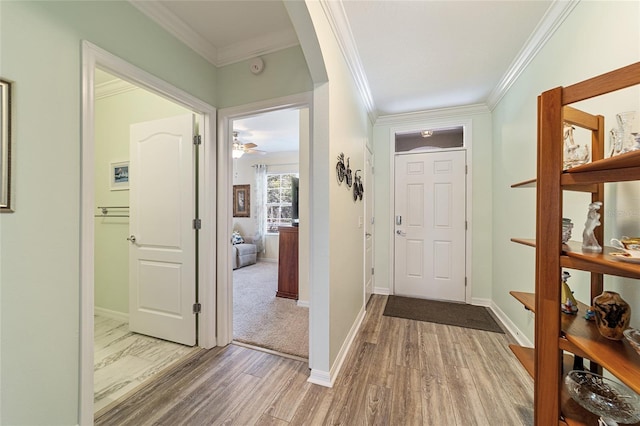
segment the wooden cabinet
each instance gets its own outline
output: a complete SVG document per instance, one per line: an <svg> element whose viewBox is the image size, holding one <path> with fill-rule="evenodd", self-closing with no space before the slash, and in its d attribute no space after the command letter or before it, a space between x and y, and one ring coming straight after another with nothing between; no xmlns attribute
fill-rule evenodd
<svg viewBox="0 0 640 426"><path fill-rule="evenodd" d="M538 136L537 179L516 184L511 187L536 187L536 240L516 239L512 241L534 247L536 251L535 293L510 292L514 297L535 314L535 349L512 346L513 352L535 378L534 400L535 426L545 426L556 424L583 425L597 425L597 417L578 406L563 391L562 377L571 369L571 356L563 356L563 351L591 361L592 370L599 371L604 368L636 392L640 393L640 357L626 341L612 341L601 337L593 323L587 321L582 317L588 306L581 303L578 317L560 313L561 275L562 268L590 271L591 279L590 295L592 299L603 291L603 275L612 275L636 279L640 279L640 265L617 261L609 253L616 250L605 246L601 254L583 253L580 243L561 244L563 195L564 190L591 193L591 201L604 201L604 182L640 180L640 150L604 159L604 140L605 126L603 116L589 114L568 105L640 84L640 62L600 76L566 87L559 87L542 93L538 98ZM592 132L592 162L563 172L563 126L565 122ZM603 230L605 225L604 205L600 210L602 225L596 229L596 238L604 247ZM568 364L563 367L563 360L568 359Z"/></svg>
<svg viewBox="0 0 640 426"><path fill-rule="evenodd" d="M279 256L278 279L278 288L276 296L286 298L298 300L298 227L279 227Z"/></svg>

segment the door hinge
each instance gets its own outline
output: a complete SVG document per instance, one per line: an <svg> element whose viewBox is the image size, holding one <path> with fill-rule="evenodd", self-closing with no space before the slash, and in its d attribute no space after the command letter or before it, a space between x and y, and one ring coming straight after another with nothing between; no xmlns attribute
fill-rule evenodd
<svg viewBox="0 0 640 426"><path fill-rule="evenodd" d="M193 141L194 145L200 145L202 144L202 140L201 135L194 135L193 137Z"/></svg>
<svg viewBox="0 0 640 426"><path fill-rule="evenodd" d="M467 286L467 277L464 278L464 284L466 288Z"/></svg>
<svg viewBox="0 0 640 426"><path fill-rule="evenodd" d="M199 303L194 303L193 306L193 313L196 314L200 314L201 312L201 304Z"/></svg>
<svg viewBox="0 0 640 426"><path fill-rule="evenodd" d="M465 165L465 174L468 174L468 167L469 166Z"/></svg>
<svg viewBox="0 0 640 426"><path fill-rule="evenodd" d="M465 221L465 230L468 230L468 221Z"/></svg>
<svg viewBox="0 0 640 426"><path fill-rule="evenodd" d="M201 228L201 219L194 219L193 222L193 228L196 230L200 230Z"/></svg>
<svg viewBox="0 0 640 426"><path fill-rule="evenodd" d="M374 275L374 271L375 273L373 266L371 269L371 275Z"/></svg>

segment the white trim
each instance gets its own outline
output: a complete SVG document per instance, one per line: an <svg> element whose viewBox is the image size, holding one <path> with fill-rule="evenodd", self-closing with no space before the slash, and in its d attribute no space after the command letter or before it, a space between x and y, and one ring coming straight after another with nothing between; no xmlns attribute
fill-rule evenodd
<svg viewBox="0 0 640 426"><path fill-rule="evenodd" d="M299 41L295 32L293 28L267 34L262 36L223 47L218 50L216 67L220 67L252 58L257 56L275 52L291 47L299 45Z"/></svg>
<svg viewBox="0 0 640 426"><path fill-rule="evenodd" d="M554 0L516 57L510 65L508 69L498 84L488 96L486 103L490 110L494 109L502 98L519 77L522 73L577 5L580 0Z"/></svg>
<svg viewBox="0 0 640 426"><path fill-rule="evenodd" d="M118 95L126 92L131 91L138 89L137 87L133 85L126 81L119 79L114 80L99 84L95 86L95 100L98 100L106 98L110 96Z"/></svg>
<svg viewBox="0 0 640 426"><path fill-rule="evenodd" d="M475 306L490 307L491 307L492 303L493 303L491 299L481 298L472 298L470 304Z"/></svg>
<svg viewBox="0 0 640 426"><path fill-rule="evenodd" d="M232 308L233 304L231 258L231 245L227 242L231 240L232 218L232 161L230 153L230 143L232 131L231 126L233 120L253 116L267 112L291 108L309 108L311 118L313 108L311 92L303 93L234 107L224 108L219 111L219 118L218 139L222 142L218 144L219 170L217 185L218 200L217 221L219 232L217 266L218 298L217 312L218 316L218 345L225 345L231 343L233 336L233 317ZM310 169L311 159L300 158L300 167L303 167L304 161L309 161L308 168ZM302 252L310 256L311 248L307 246ZM310 343L314 339L310 332ZM310 133L310 144L312 142Z"/></svg>
<svg viewBox="0 0 640 426"><path fill-rule="evenodd" d="M526 336L495 303L491 300L489 300L491 306L488 306L505 327L511 334L516 340L520 346L529 347L533 347L534 345Z"/></svg>
<svg viewBox="0 0 640 426"><path fill-rule="evenodd" d="M220 67L262 55L299 45L299 41L293 28L274 32L219 48L203 37L165 6L156 1L140 0L128 0L131 4L144 14L216 67Z"/></svg>
<svg viewBox="0 0 640 426"><path fill-rule="evenodd" d="M486 105L478 104L458 107L444 108L406 113L380 116L375 123L376 126L381 125L398 125L421 124L427 121L445 119L451 119L457 117L463 118L479 114L485 114L490 112Z"/></svg>
<svg viewBox="0 0 640 426"><path fill-rule="evenodd" d="M300 307L309 308L310 305L308 300L298 300L297 302L297 306Z"/></svg>
<svg viewBox="0 0 640 426"><path fill-rule="evenodd" d="M374 287L374 294L381 295L390 295L391 293L390 288L380 287Z"/></svg>
<svg viewBox="0 0 640 426"><path fill-rule="evenodd" d="M472 269L472 238L473 234L472 207L472 197L473 193L472 184L472 161L473 157L472 152L473 139L472 118L462 112L471 110L464 107L462 108L445 109L450 115L440 115L444 110L437 111L432 115L427 112L416 114L404 114L396 116L400 121L387 124L399 124L389 128L389 140L390 176L389 181L390 189L389 218L395 218L395 134L399 132L416 132L426 128L436 129L458 126L463 126L463 147L455 150L466 150L466 163L467 167L466 182L466 191L465 198L467 227L465 240L466 260L465 264L467 283L465 291L465 302L470 304L473 286ZM395 294L395 258L394 235L395 229L393 224L390 228L389 255L389 294ZM486 108L474 106L472 111L487 112ZM424 118L419 120L418 117Z"/></svg>
<svg viewBox="0 0 640 426"><path fill-rule="evenodd" d="M94 134L95 70L97 66L116 76L168 99L202 115L203 119L202 130L204 135L200 160L200 216L203 224L199 239L200 268L199 272L199 301L202 305L202 312L199 317L198 340L201 347L210 348L216 345L216 323L215 264L204 259L216 259L215 192L210 186L215 180L216 173L215 130L216 109L208 104L137 67L88 42L82 41L82 115L81 214L80 269L80 368L79 423L83 425L93 424L93 390L94 288L94 179Z"/></svg>
<svg viewBox="0 0 640 426"><path fill-rule="evenodd" d="M145 15L196 52L212 64L217 66L217 61L218 53L216 47L196 32L188 25L159 2L155 1L135 0L129 0L130 3Z"/></svg>
<svg viewBox="0 0 640 426"><path fill-rule="evenodd" d="M335 36L346 63L353 77L372 124L377 120L377 113L367 77L359 55L357 47L342 1L320 0L320 3Z"/></svg>
<svg viewBox="0 0 640 426"><path fill-rule="evenodd" d="M111 310L95 306L94 309L94 314L119 321L129 323L129 315L130 314Z"/></svg>
<svg viewBox="0 0 640 426"><path fill-rule="evenodd" d="M308 382L327 387L332 387L353 344L366 314L364 306L363 306L360 311L349 332L329 372L312 369Z"/></svg>

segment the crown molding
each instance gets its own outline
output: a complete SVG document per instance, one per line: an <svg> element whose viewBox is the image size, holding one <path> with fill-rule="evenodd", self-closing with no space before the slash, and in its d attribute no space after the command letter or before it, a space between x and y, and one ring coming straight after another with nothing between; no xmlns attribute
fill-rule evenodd
<svg viewBox="0 0 640 426"><path fill-rule="evenodd" d="M486 104L475 104L466 106L443 108L435 109L431 110L397 114L393 114L381 116L376 120L375 125L392 125L418 123L436 119L467 117L473 115L491 113Z"/></svg>
<svg viewBox="0 0 640 426"><path fill-rule="evenodd" d="M272 33L220 48L216 47L195 31L187 24L159 2L146 0L128 0L132 5L167 31L185 44L216 67L220 67L284 49L300 44L294 30L285 30Z"/></svg>
<svg viewBox="0 0 640 426"><path fill-rule="evenodd" d="M130 83L121 79L115 79L110 81L96 85L95 88L95 100L98 100L138 89L139 88Z"/></svg>
<svg viewBox="0 0 640 426"><path fill-rule="evenodd" d="M289 29L271 33L255 38L226 46L218 50L216 66L223 66L238 62L258 56L282 50L291 47L299 45L297 35L293 29Z"/></svg>
<svg viewBox="0 0 640 426"><path fill-rule="evenodd" d="M357 48L343 5L342 1L320 0L320 3L327 18L351 73L353 77L370 119L373 124L377 118L377 113L368 81Z"/></svg>
<svg viewBox="0 0 640 426"><path fill-rule="evenodd" d="M185 22L180 19L167 8L158 2L154 1L140 0L128 0L132 5L167 31L215 66L217 66L217 59L218 53L217 48L189 27Z"/></svg>
<svg viewBox="0 0 640 426"><path fill-rule="evenodd" d="M500 81L490 94L487 100L487 105L491 111L494 109L503 97L525 69L556 31L577 5L580 0L554 0L551 4L523 47L509 67L509 68Z"/></svg>

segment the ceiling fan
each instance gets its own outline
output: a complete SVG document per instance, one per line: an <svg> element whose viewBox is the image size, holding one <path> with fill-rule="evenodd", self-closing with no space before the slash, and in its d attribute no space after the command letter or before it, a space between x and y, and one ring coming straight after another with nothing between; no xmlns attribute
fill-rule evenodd
<svg viewBox="0 0 640 426"><path fill-rule="evenodd" d="M234 130L233 134L232 157L235 158L239 158L246 153L247 154L260 154L264 155L266 152L259 150L253 149L259 146L253 143L242 143L238 138L238 132Z"/></svg>

